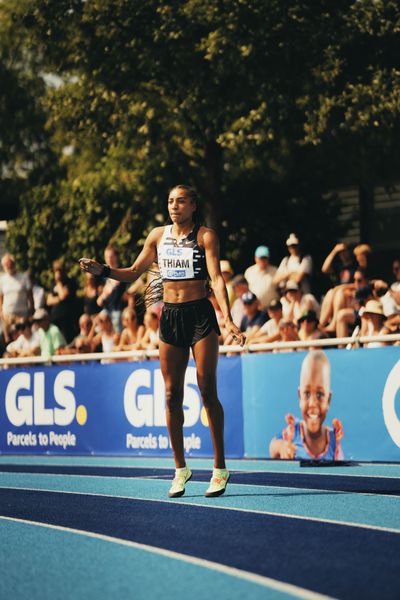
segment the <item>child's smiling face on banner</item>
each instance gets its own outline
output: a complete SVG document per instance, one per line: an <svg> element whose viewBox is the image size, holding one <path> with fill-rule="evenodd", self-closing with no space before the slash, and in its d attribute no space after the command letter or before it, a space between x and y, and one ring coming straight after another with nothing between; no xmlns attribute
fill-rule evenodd
<svg viewBox="0 0 400 600"><path fill-rule="evenodd" d="M329 408L331 398L330 381L330 366L325 354L319 352L315 353L312 352L304 359L301 371L300 384L298 391L302 416L304 422L310 434L318 434L320 433Z"/></svg>

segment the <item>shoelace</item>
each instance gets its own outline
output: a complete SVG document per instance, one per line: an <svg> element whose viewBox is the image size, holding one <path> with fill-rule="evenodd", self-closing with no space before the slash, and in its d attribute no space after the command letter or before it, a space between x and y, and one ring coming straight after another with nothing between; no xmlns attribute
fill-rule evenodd
<svg viewBox="0 0 400 600"><path fill-rule="evenodd" d="M172 482L173 485L176 485L185 484L186 480L186 474L180 474L182 475L175 476Z"/></svg>
<svg viewBox="0 0 400 600"><path fill-rule="evenodd" d="M227 476L223 476L225 477L216 478L218 477L213 477L211 482L212 484L221 485L219 484L223 481L227 481Z"/></svg>

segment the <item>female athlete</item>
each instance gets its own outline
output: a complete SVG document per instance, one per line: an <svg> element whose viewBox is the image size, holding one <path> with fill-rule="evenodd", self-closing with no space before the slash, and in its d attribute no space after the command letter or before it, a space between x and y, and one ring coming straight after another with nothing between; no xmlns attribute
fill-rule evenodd
<svg viewBox="0 0 400 600"><path fill-rule="evenodd" d="M197 198L194 189L185 185L178 185L171 190L168 200L168 211L172 225L154 228L149 234L139 255L130 268L111 268L91 259L83 258L79 261L82 270L130 283L136 281L154 262L158 263L163 286L163 306L160 323L160 342L159 346L160 364L166 390L166 417L176 469L168 497L179 497L184 494L186 482L190 480L192 474L185 462L183 432L184 413L183 409L184 379L191 347L196 365L198 385L209 422L214 451L214 468L210 484L205 495L212 498L225 492L229 474L225 464L223 431L224 427L224 412L217 395L216 374L218 355L218 340L219 330L214 309L207 297L208 278L224 316L226 329L240 345L244 345L245 337L232 320L226 287L220 269L218 238L214 230L196 223Z"/></svg>

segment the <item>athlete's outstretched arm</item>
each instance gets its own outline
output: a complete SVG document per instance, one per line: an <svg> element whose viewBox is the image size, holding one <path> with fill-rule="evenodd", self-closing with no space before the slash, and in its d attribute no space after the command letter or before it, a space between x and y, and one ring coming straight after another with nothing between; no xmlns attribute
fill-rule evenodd
<svg viewBox="0 0 400 600"><path fill-rule="evenodd" d="M162 228L155 228L149 234L140 253L134 262L131 267L123 268L109 268L95 260L84 258L79 259L80 268L84 271L89 272L96 276L106 276L119 281L131 283L137 280L149 267L156 259L157 253L157 244Z"/></svg>

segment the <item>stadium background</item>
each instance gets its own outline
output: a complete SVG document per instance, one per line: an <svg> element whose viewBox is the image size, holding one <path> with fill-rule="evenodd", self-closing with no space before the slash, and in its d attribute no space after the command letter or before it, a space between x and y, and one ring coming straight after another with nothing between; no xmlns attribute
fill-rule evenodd
<svg viewBox="0 0 400 600"><path fill-rule="evenodd" d="M118 246L123 263L131 263L147 232L165 219L166 189L180 181L192 184L201 192L205 222L219 230L223 256L231 261L237 273L250 264L256 245L268 243L274 263L284 254L287 233L295 230L318 266L337 240L368 243L374 248L375 270L386 280L392 259L398 253L399 187L399 7L396 1L287 2L280 0L222 3L216 0L178 2L118 0L6 0L0 4L0 218L7 222L3 246L16 256L18 270L28 270L46 287L50 286L52 261L62 258L71 277L78 276L77 256L100 256L108 242ZM102 598L129 595L133 588L139 598L155 598L170 589L174 598L201 597L216 591L223 597L330 597L397 598L399 560L399 465L354 465L331 472L301 471L299 464L231 460L233 475L226 501L205 506L201 498L211 463L193 460L196 476L190 496L175 505L162 503L172 471L170 463L70 457L63 448L61 457L4 456L0 458L1 596L49 598L59 595ZM396 460L398 449L384 425L382 398L388 375L398 362L395 347L337 352L331 364L343 362L353 373L340 384L340 365L331 414L340 409L349 421L347 445L352 458ZM53 391L40 395L63 367L17 369L23 380L26 411L36 402L31 424L12 426L32 431L34 415L54 420ZM262 457L271 431L258 430L246 417L246 401L243 405L243 446L232 451ZM283 401L294 402L299 356L226 358L243 362L252 383L252 362L267 360L294 368ZM95 396L79 400L73 423L78 432L91 425ZM6 390L14 369L0 373L2 452L6 451ZM350 438L361 417L366 431L370 422L380 430L370 437ZM81 368L105 373L123 366L95 365ZM312 286L323 293L328 283L317 273ZM274 433L284 418L283 408L272 425Z"/></svg>

